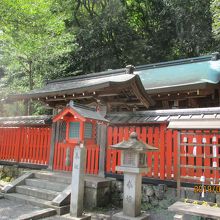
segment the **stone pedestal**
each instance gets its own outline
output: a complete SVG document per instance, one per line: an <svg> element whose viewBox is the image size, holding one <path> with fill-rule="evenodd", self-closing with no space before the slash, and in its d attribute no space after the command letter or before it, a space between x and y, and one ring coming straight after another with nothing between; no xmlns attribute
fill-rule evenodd
<svg viewBox="0 0 220 220"><path fill-rule="evenodd" d="M113 220L149 220L150 215L145 213L140 213L142 214L136 217L132 217L124 215L124 213L122 212L118 212L120 213L116 213L113 217Z"/></svg>
<svg viewBox="0 0 220 220"><path fill-rule="evenodd" d="M110 190L111 180L108 179L95 176L86 176L85 179L85 183L84 202L84 207L87 208L91 209L91 208L107 206L109 204L110 200Z"/></svg>
<svg viewBox="0 0 220 220"><path fill-rule="evenodd" d="M70 216L77 219L91 219L91 216L83 216L83 209L84 189L84 180L85 160L85 148L77 146L76 146L74 150L73 166L72 171L71 193L70 212Z"/></svg>
<svg viewBox="0 0 220 220"><path fill-rule="evenodd" d="M124 186L123 209L123 213L118 213L113 216L113 219L142 219L148 219L149 215L141 213L141 198L142 176L143 173L147 172L146 159L146 151L155 151L158 149L145 143L138 140L138 135L134 132L130 133L130 138L112 146L113 149L122 150L121 155L121 166L117 166L115 170L124 172Z"/></svg>
<svg viewBox="0 0 220 220"><path fill-rule="evenodd" d="M115 169L119 171L124 171L124 187L123 208L123 212L117 213L113 216L113 219L118 220L129 220L133 219L142 220L147 220L149 216L149 215L145 213L141 213L141 196L142 176L141 172L142 173L148 169L144 168L136 168L119 166Z"/></svg>
<svg viewBox="0 0 220 220"><path fill-rule="evenodd" d="M124 215L128 216L133 217L139 216L141 213L141 192L142 178L141 174L129 173L125 173L124 176L124 190L123 207L123 211Z"/></svg>
<svg viewBox="0 0 220 220"><path fill-rule="evenodd" d="M91 216L87 215L83 215L79 217L74 217L69 214L65 214L67 215L62 215L62 217L66 220L91 220Z"/></svg>

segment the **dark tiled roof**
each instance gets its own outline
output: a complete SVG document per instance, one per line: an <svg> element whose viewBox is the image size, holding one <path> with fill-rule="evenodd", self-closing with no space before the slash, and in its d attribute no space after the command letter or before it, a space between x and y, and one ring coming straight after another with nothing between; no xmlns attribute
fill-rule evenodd
<svg viewBox="0 0 220 220"><path fill-rule="evenodd" d="M43 115L45 116L26 116L8 117L0 117L0 126L41 126L50 125L52 122L52 117L47 115Z"/></svg>
<svg viewBox="0 0 220 220"><path fill-rule="evenodd" d="M121 112L108 114L107 117L111 124L132 124L153 123L157 123L168 122L173 119L215 119L220 118L220 107L215 107L213 108L205 108L183 109L178 109L156 110L149 111L127 112Z"/></svg>
<svg viewBox="0 0 220 220"><path fill-rule="evenodd" d="M73 106L71 105L69 105L73 110L74 111L78 113L80 115L85 118L94 119L100 121L108 122L108 120L103 117L100 113L95 110L96 109L86 107L81 105L74 104Z"/></svg>
<svg viewBox="0 0 220 220"><path fill-rule="evenodd" d="M145 107L149 107L149 106L154 104L154 101L149 97L142 84L139 76L131 73L133 72L127 73L126 69L121 69L112 71L114 70L99 73L91 74L69 78L57 80L49 81L43 88L34 90L23 94L18 94L10 95L7 100L9 101L11 100L15 101L21 99L42 98L46 103L48 98L48 97L63 96L67 99L68 95L68 100L77 99L74 94L81 94L90 93L90 99L94 100L92 94L95 92L100 92L105 93L106 90L117 92L125 96L124 91L126 89L132 92L133 96L140 100L140 101ZM56 101L60 101L59 97Z"/></svg>
<svg viewBox="0 0 220 220"><path fill-rule="evenodd" d="M126 83L137 78L137 76L133 74L125 74L125 69L120 69L122 70L108 71L99 73L82 75L83 76L70 77L62 79L49 81L43 88L33 90L27 93L17 95L18 97L22 97L36 98L40 96L42 97L58 95L59 93L62 94L69 94L86 92L91 91L96 91L97 89L106 88L110 86L110 85Z"/></svg>

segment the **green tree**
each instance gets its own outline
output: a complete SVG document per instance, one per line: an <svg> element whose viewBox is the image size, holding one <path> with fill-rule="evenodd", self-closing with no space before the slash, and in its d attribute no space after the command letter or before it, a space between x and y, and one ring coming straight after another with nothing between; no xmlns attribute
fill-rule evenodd
<svg viewBox="0 0 220 220"><path fill-rule="evenodd" d="M219 52L220 48L219 44L220 42L220 1L218 0L213 0L212 2L211 9L213 20L212 25L213 35L216 41L215 48L216 52L218 50Z"/></svg>
<svg viewBox="0 0 220 220"><path fill-rule="evenodd" d="M13 1L7 0L3 0L1 4L0 13L0 20L1 32L0 37L2 56L0 63L3 70L4 68L4 76L1 81L2 87L4 86L8 89L4 90L4 93L14 91L19 92L23 92L40 86L45 78L50 77L50 75L57 71L61 72L66 68L67 62L59 65L58 61L60 56L63 56L72 49L70 42L71 42L73 37L66 32L65 25L65 15L59 11L56 7L55 1L51 0L46 1L42 0L17 0Z"/></svg>
<svg viewBox="0 0 220 220"><path fill-rule="evenodd" d="M211 6L211 0L166 0L167 4L170 8L172 12L173 16L173 20L176 26L174 26L176 34L173 39L174 47L173 45L173 50L172 54L174 58L180 58L199 56L203 54L209 53L212 49L215 42L214 41L212 33L212 16L210 8Z"/></svg>
<svg viewBox="0 0 220 220"><path fill-rule="evenodd" d="M70 55L73 64L69 67L68 71L81 70L83 73L124 67L125 65L141 61L141 57L139 55L143 52L138 52L143 50L143 39L128 23L129 19L128 18L126 9L121 2L117 0L83 1L72 1L72 7L71 11L73 12L68 26L76 37L76 43L78 46Z"/></svg>
<svg viewBox="0 0 220 220"><path fill-rule="evenodd" d="M73 33L76 37L76 42L79 47L70 53L70 58L73 62L66 71L70 72L75 70L79 70L83 73L123 67L127 64L132 64L137 65L189 57L199 56L208 53L212 50L214 44L214 40L212 36L212 18L210 10L210 1L204 0L144 0L103 0L97 1L67 0L65 2L71 5L71 12L68 27L72 27Z"/></svg>
<svg viewBox="0 0 220 220"><path fill-rule="evenodd" d="M175 24L173 18L172 11L169 5L163 0L122 0L123 3L127 9L127 13L129 18L129 23L138 34L140 36L143 38L144 45L143 46L142 56L144 57L142 64L146 63L159 62L171 59L170 55L171 56L173 44L173 40L175 37Z"/></svg>
<svg viewBox="0 0 220 220"><path fill-rule="evenodd" d="M11 92L21 92L40 87L45 79L52 79L65 76L94 72L124 67L128 64L137 65L203 55L212 51L219 39L219 0L212 0L212 11L210 10L211 0L94 0L2 0L0 11L0 98ZM214 23L212 25L212 14Z"/></svg>

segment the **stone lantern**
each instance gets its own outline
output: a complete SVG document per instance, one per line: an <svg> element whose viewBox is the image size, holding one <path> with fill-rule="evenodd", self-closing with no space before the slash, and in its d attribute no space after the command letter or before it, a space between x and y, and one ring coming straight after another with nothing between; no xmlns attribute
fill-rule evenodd
<svg viewBox="0 0 220 220"><path fill-rule="evenodd" d="M121 155L121 166L117 166L115 170L124 172L124 187L123 208L123 212L117 213L112 217L115 219L148 219L148 214L141 214L141 194L142 178L142 174L147 172L146 157L146 151L157 151L157 148L144 143L138 140L136 132L132 132L128 141L123 141L117 144L110 146L113 148L118 150L122 150Z"/></svg>

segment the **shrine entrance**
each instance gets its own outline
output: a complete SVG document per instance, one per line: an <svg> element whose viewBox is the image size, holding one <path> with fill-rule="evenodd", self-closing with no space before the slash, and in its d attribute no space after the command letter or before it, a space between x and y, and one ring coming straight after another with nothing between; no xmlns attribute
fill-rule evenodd
<svg viewBox="0 0 220 220"><path fill-rule="evenodd" d="M54 148L54 152L53 169L55 170L72 171L74 147L80 143L83 143L86 148L86 168L85 172L89 174L98 174L99 168L99 155L100 149L98 137L99 135L99 126L107 123L108 122L100 113L93 109L84 106L80 106L75 104L70 104L59 113L53 118L53 123L57 123L56 135L55 140Z"/></svg>

